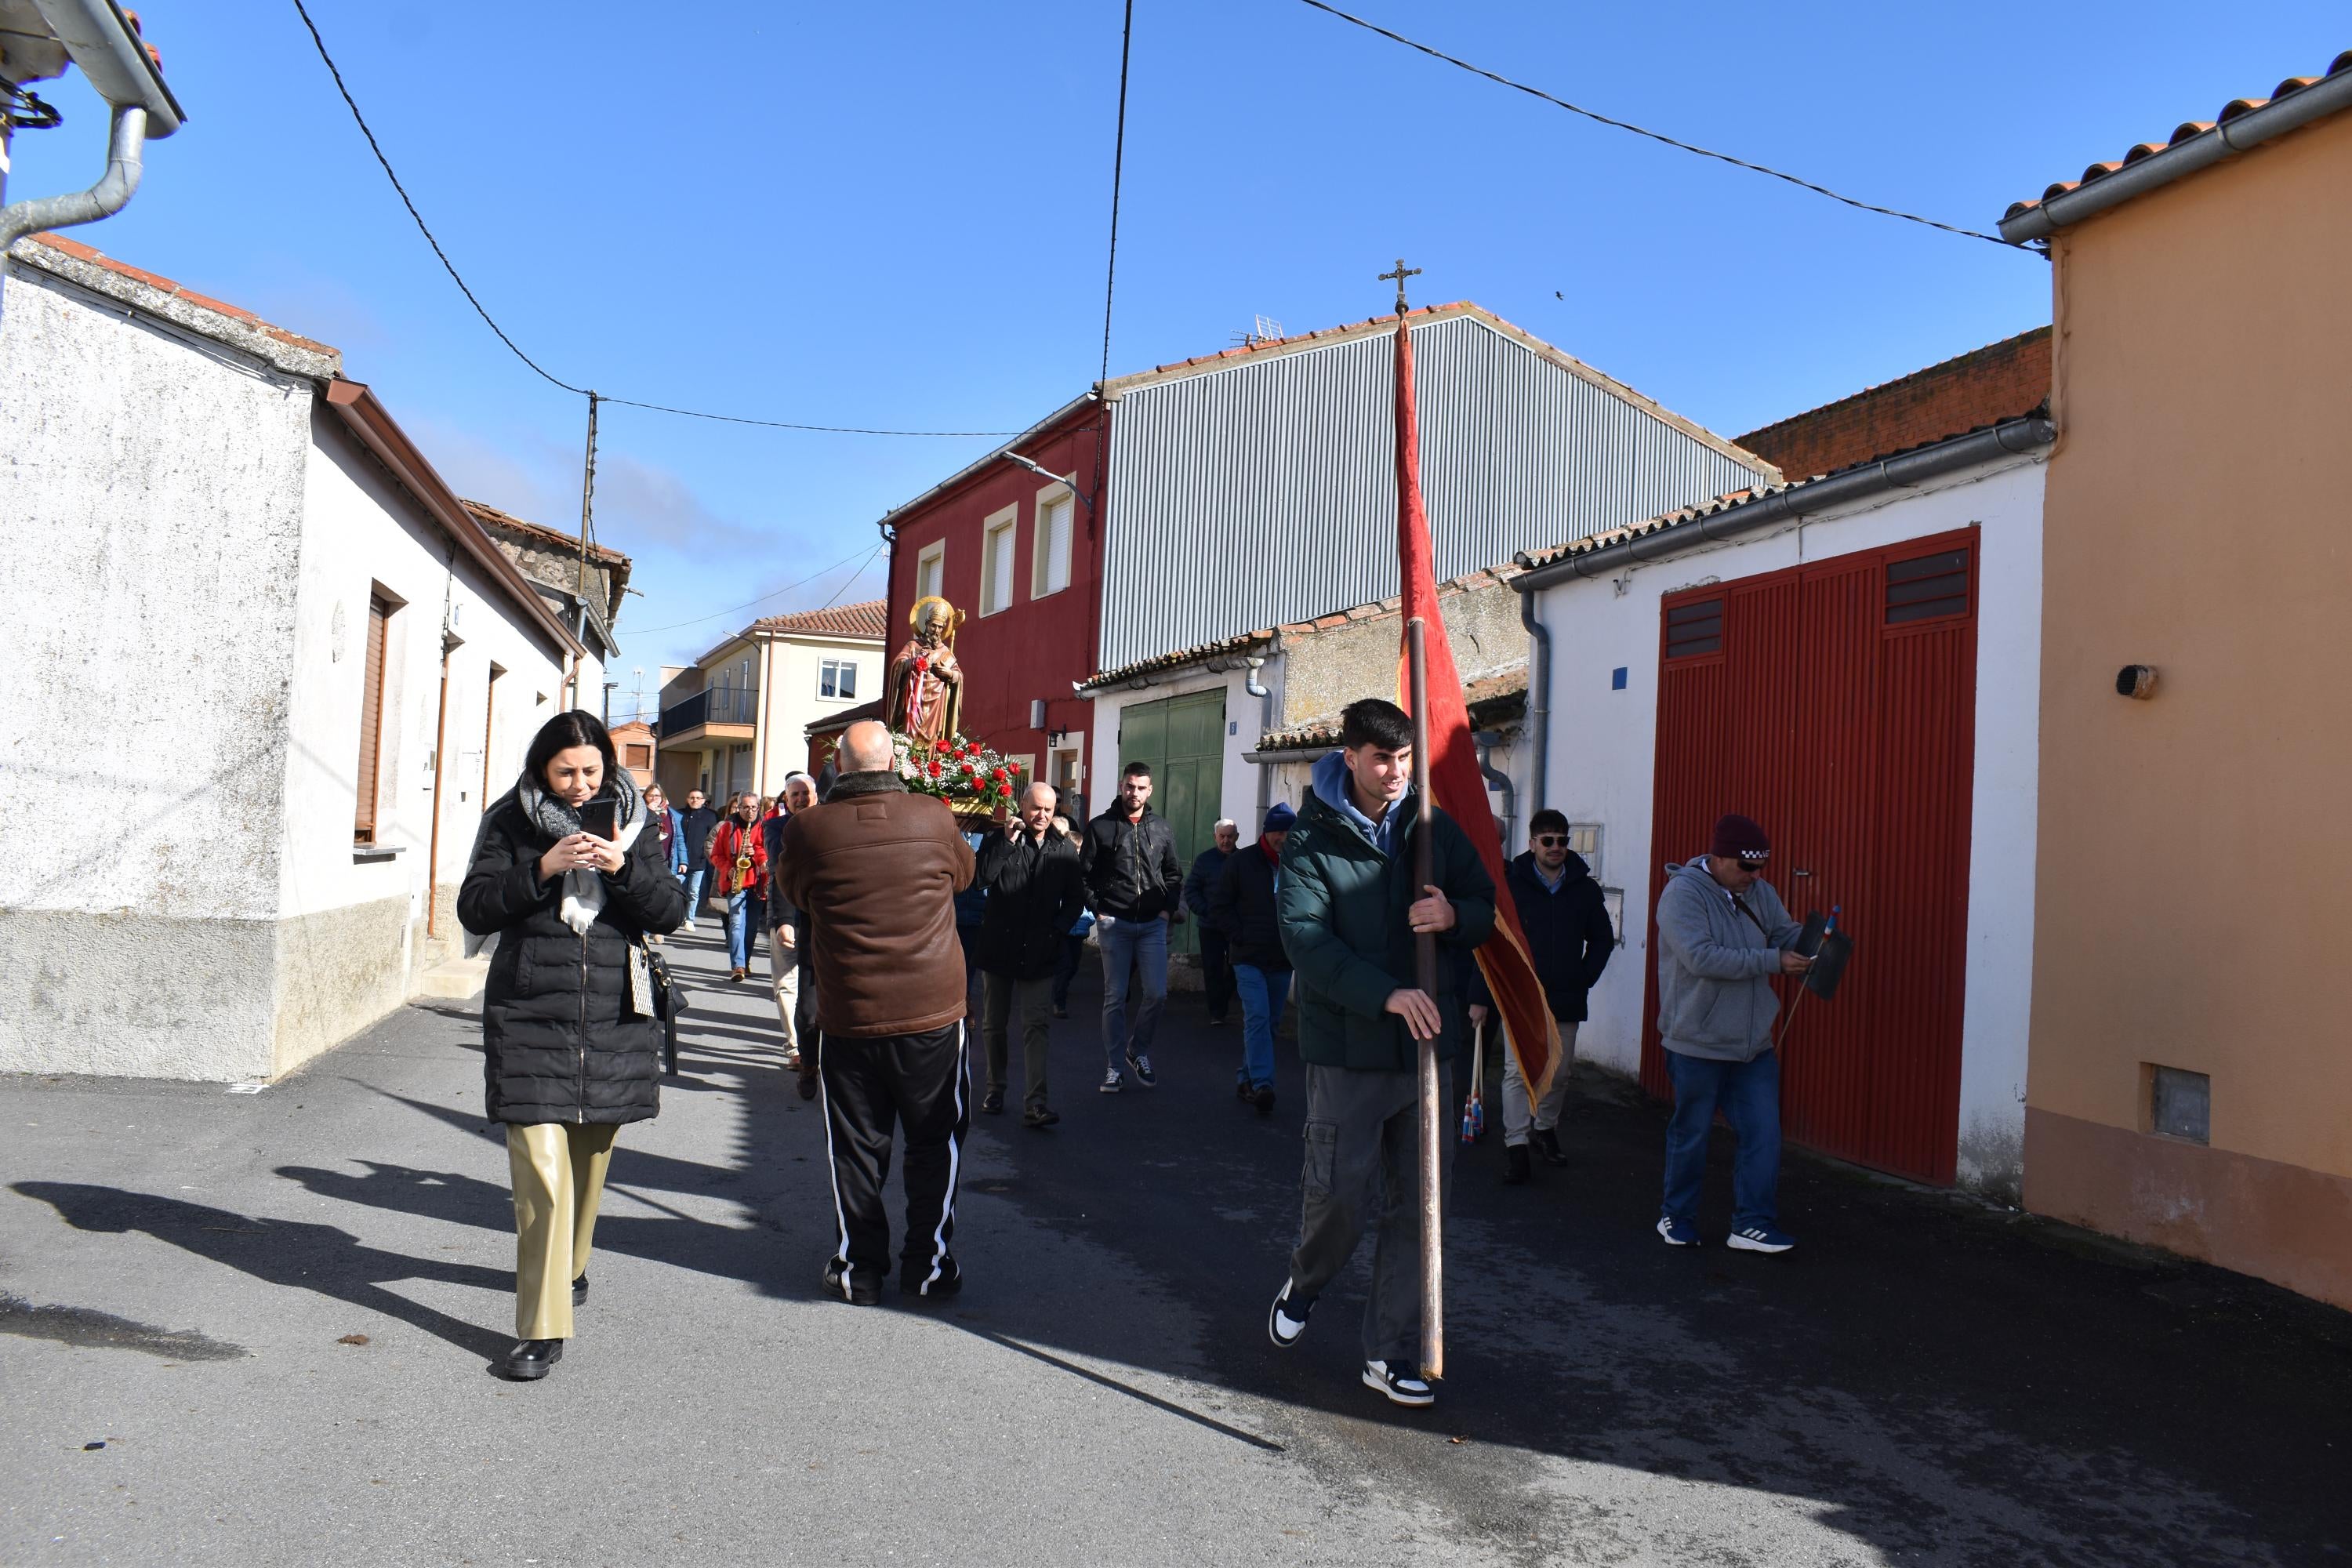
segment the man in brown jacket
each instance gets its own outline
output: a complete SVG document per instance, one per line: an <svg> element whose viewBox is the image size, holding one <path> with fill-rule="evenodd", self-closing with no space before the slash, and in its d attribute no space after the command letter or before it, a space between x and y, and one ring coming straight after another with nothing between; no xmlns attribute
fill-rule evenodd
<svg viewBox="0 0 2352 1568"><path fill-rule="evenodd" d="M823 1275L824 1287L853 1304L876 1304L888 1267L890 1229L881 1199L896 1122L904 1131L907 1231L900 1255L901 1290L930 1299L953 1293L961 1280L951 1249L956 1185L969 1119L968 1080L961 1045L966 973L955 926L953 896L971 882L975 859L948 808L937 799L908 793L895 771L891 736L883 725L867 720L847 727L839 748L840 773L821 805L792 816L782 833L776 884L811 922L810 964L816 989L820 1071L839 1240Z"/></svg>

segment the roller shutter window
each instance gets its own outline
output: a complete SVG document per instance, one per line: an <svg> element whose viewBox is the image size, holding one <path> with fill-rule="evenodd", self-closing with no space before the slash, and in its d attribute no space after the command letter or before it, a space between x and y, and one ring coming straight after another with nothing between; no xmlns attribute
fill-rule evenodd
<svg viewBox="0 0 2352 1568"><path fill-rule="evenodd" d="M383 691L388 623L393 608L391 602L380 594L371 594L366 634L356 776L354 843L373 845L377 839Z"/></svg>

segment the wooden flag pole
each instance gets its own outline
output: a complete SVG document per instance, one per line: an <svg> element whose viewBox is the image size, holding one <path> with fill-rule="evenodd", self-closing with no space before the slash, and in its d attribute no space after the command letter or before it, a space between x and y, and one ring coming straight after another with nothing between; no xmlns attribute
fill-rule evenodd
<svg viewBox="0 0 2352 1568"><path fill-rule="evenodd" d="M1436 1039L1419 1041L1420 1136L1420 1202L1422 1219L1422 1375L1433 1381L1444 1376L1442 1231L1442 1166L1444 1130L1440 1097ZM1433 801L1431 795L1427 687L1423 619L1415 616L1406 625L1413 754L1412 772L1420 817L1413 836L1414 900L1433 880ZM1416 986L1433 1003L1438 1003L1435 933L1420 931L1415 938Z"/></svg>

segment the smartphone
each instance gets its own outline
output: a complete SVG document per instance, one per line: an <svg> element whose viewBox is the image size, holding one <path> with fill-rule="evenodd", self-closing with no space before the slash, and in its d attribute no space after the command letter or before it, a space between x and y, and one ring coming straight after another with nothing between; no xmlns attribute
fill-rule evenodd
<svg viewBox="0 0 2352 1568"><path fill-rule="evenodd" d="M610 841L616 837L617 828L616 818L617 802L610 798L587 801L579 810L583 830Z"/></svg>

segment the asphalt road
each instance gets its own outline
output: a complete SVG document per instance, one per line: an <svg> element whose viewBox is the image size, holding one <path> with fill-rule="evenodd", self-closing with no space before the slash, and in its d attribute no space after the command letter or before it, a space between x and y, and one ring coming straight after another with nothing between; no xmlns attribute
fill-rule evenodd
<svg viewBox="0 0 2352 1568"><path fill-rule="evenodd" d="M1206 1028L1197 995L1171 1003L1157 1092L1099 1096L1091 975L1054 1037L1057 1130L976 1116L956 1237L968 1289L949 1306L851 1309L815 1289L833 1233L821 1122L781 1071L764 985L723 986L709 929L671 947L705 984L661 1118L623 1133L578 1341L545 1383L511 1385L487 1370L509 1340L512 1245L502 1142L481 1120L478 1030L469 1016L414 1007L261 1094L146 1082L0 1079L0 1563L1222 1563L2092 1564L2345 1563L2352 1553L2352 1319L2251 1281L1792 1155L1782 1215L1804 1244L1786 1258L1665 1249L1652 1236L1663 1115L1614 1082L1591 1077L1571 1104L1572 1167L1505 1190L1496 1144L1463 1152L1448 1235L1449 1373L1434 1410L1400 1411L1357 1382L1361 1258L1294 1352L1275 1351L1262 1327L1297 1220L1298 1094L1263 1121L1231 1099L1237 1030ZM1705 1227L1719 1241L1728 1201L1720 1157Z"/></svg>

